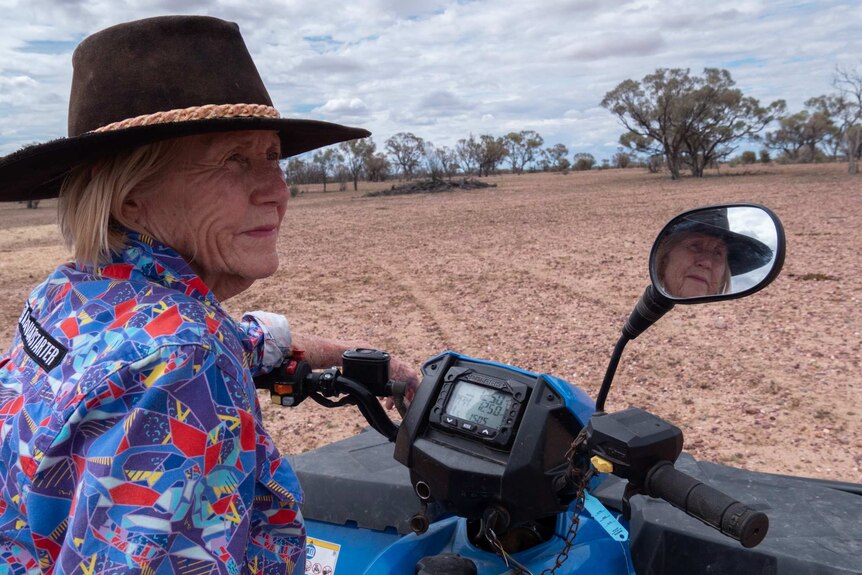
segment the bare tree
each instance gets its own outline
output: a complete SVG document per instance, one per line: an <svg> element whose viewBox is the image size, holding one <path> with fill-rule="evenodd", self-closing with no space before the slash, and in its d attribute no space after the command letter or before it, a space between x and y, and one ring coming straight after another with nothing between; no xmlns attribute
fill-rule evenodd
<svg viewBox="0 0 862 575"><path fill-rule="evenodd" d="M846 152L849 164L848 168L849 174L857 174L859 160L862 153L862 74L856 69L851 71L843 68L837 68L833 82L834 86L838 89L845 104L839 120L839 128L843 133L846 144Z"/></svg>

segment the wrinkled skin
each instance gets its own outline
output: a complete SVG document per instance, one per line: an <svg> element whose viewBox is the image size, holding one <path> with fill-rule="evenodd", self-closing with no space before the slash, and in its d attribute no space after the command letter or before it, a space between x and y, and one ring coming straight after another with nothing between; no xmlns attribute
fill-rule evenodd
<svg viewBox="0 0 862 575"><path fill-rule="evenodd" d="M724 240L701 233L686 233L684 238L680 241L668 252L661 277L664 288L670 294L676 297L699 297L722 293L722 281L727 269L727 250Z"/></svg>
<svg viewBox="0 0 862 575"><path fill-rule="evenodd" d="M289 196L278 162L280 155L280 140L275 132L251 131L200 135L183 138L178 152L161 177L132 193L123 206L123 215L153 236L178 251L219 299L225 300L247 289L256 280L273 275L279 266L276 243Z"/></svg>
<svg viewBox="0 0 862 575"><path fill-rule="evenodd" d="M288 201L289 193L278 164L280 156L280 140L276 132L248 131L199 135L182 138L178 152L160 176L133 191L122 206L122 219L133 227L147 233L180 253L217 297L223 301L248 289L254 281L273 275L279 266L277 239ZM366 344L340 341L294 333L292 342L305 351L307 359L314 369L340 365L342 351L354 347L372 347ZM409 399L418 384L417 370L392 357L390 371L393 378L409 382Z"/></svg>

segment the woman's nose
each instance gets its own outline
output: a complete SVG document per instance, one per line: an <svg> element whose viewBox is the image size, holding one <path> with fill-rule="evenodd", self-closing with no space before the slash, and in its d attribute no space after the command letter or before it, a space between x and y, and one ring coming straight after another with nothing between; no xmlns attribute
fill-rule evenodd
<svg viewBox="0 0 862 575"><path fill-rule="evenodd" d="M259 166L254 171L252 197L251 195L252 203L259 204L272 203L283 204L287 202L288 196L288 189L281 170L276 167L266 166Z"/></svg>
<svg viewBox="0 0 862 575"><path fill-rule="evenodd" d="M695 264L708 269L712 267L713 262L711 257L707 254L703 252L700 253L695 256Z"/></svg>

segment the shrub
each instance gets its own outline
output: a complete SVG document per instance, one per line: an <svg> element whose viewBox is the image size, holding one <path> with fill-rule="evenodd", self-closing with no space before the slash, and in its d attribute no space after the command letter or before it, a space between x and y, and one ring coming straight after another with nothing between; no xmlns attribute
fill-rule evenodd
<svg viewBox="0 0 862 575"><path fill-rule="evenodd" d="M741 162L743 165L752 164L756 163L757 159L755 152L751 151L744 151L741 155Z"/></svg>
<svg viewBox="0 0 862 575"><path fill-rule="evenodd" d="M579 153L575 155L575 162L573 168L574 170L579 171L591 170L596 162L595 157L588 153Z"/></svg>
<svg viewBox="0 0 862 575"><path fill-rule="evenodd" d="M764 148L760 150L759 156L760 158L760 162L764 164L767 164L771 162L771 157L769 151L769 150Z"/></svg>

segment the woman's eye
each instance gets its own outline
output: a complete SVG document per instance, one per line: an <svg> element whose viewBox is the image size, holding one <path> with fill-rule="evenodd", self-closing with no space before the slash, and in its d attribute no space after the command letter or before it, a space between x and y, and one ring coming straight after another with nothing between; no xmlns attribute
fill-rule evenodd
<svg viewBox="0 0 862 575"><path fill-rule="evenodd" d="M277 151L271 151L267 153L267 160L270 161L276 161L280 160L280 153Z"/></svg>
<svg viewBox="0 0 862 575"><path fill-rule="evenodd" d="M227 161L230 162L236 162L238 163L243 164L247 163L247 159L244 155L237 153L228 157Z"/></svg>

